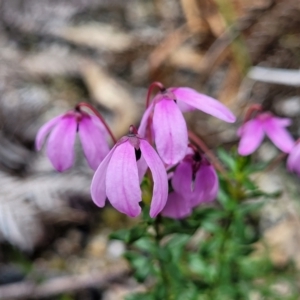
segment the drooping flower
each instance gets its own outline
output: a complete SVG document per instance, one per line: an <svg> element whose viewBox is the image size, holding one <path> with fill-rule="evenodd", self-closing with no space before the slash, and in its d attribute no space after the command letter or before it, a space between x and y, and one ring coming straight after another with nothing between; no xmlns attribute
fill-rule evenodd
<svg viewBox="0 0 300 300"><path fill-rule="evenodd" d="M162 216L175 219L182 219L189 216L192 212L192 208L189 201L185 198L179 194L174 191L168 195L167 203L162 211Z"/></svg>
<svg viewBox="0 0 300 300"><path fill-rule="evenodd" d="M202 156L197 152L194 154L187 154L177 167L174 173L171 181L174 192L169 195L167 203L162 213L162 215L176 219L185 217L191 214L193 208L201 204L213 201L217 196L219 185L218 177L214 168L203 155Z"/></svg>
<svg viewBox="0 0 300 300"><path fill-rule="evenodd" d="M153 101L147 109L144 114L138 131L141 136L145 137L147 132L147 126L150 124L154 137L157 150L161 158L166 164L173 165L183 159L187 150L187 146L188 136L186 123L181 111L197 109L230 123L235 122L235 117L230 110L218 101L208 96L199 93L191 88L183 87L173 87L162 91L154 97ZM148 122L150 118L152 118L152 122Z"/></svg>
<svg viewBox="0 0 300 300"><path fill-rule="evenodd" d="M97 117L82 111L79 109L75 109L57 117L49 121L41 127L37 134L35 143L38 151L42 148L44 142L48 134L50 133L47 143L47 155L53 166L57 171L62 172L72 167L74 160L74 145L76 137L76 132L78 132L85 156L89 165L92 169L96 170L100 163L109 151L109 147L107 141L107 133L105 127Z"/></svg>
<svg viewBox="0 0 300 300"><path fill-rule="evenodd" d="M154 186L153 187L153 194L150 209L150 215L152 218L158 215L164 207L166 203L168 194L168 183L167 174L163 163L156 152L148 142L131 131L128 135L120 139L99 166L93 177L91 188L92 199L97 206L101 207L105 206L106 196L114 208L131 217L135 217L140 214L141 210L139 203L142 199L141 194L140 183L146 171L147 167L151 169Z"/></svg>
<svg viewBox="0 0 300 300"><path fill-rule="evenodd" d="M241 137L238 148L238 153L243 156L249 155L255 151L259 147L263 140L265 135L266 134L275 145L283 152L288 153L292 150L294 144L294 140L290 134L285 128L291 124L291 120L284 118L279 118L274 116L268 112L263 113L259 114L253 119L247 122L240 127L237 134Z"/></svg>
<svg viewBox="0 0 300 300"><path fill-rule="evenodd" d="M300 143L298 142L296 142L296 143L290 152L287 161L287 167L290 172L295 172L299 177L300 175Z"/></svg>

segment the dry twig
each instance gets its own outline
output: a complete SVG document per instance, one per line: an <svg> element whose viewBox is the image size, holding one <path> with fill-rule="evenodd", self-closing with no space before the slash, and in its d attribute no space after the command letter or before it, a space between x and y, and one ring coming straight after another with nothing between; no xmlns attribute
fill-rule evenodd
<svg viewBox="0 0 300 300"><path fill-rule="evenodd" d="M126 277L129 273L128 267L118 267L114 269L107 274L103 274L102 272L91 274L78 275L60 277L58 278L50 279L40 284L38 284L28 281L23 282L19 283L8 284L0 287L0 300L11 300L29 298L35 299L39 299L56 295L67 292L72 292L77 291L81 289L92 287L103 288L112 282Z"/></svg>

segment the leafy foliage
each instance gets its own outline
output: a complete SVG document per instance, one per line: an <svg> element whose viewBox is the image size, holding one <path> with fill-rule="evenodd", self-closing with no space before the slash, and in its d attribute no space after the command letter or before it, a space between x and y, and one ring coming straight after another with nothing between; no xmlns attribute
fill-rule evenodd
<svg viewBox="0 0 300 300"><path fill-rule="evenodd" d="M288 270L277 271L267 256L255 257L254 253L255 245L259 238L258 221L258 211L268 199L277 195L263 193L248 176L254 172L260 170L261 166L254 165L249 157L239 157L234 151L230 154L220 148L218 155L228 170L227 176L220 176L220 190L217 203L209 206L200 206L193 211L192 215L185 219L177 220L159 217L154 221L149 218L147 204L144 208L143 220L135 227L130 229L123 229L111 235L111 238L120 239L128 244L129 249L125 256L134 270L134 277L140 282L144 282L149 288L147 292L130 295L126 300L145 299L199 300L220 299L224 300L241 299L250 299L253 294L258 294L261 299L282 299L270 286L280 280L285 280ZM147 182L143 182L143 188L147 190ZM291 291L291 298L285 299L296 299Z"/></svg>

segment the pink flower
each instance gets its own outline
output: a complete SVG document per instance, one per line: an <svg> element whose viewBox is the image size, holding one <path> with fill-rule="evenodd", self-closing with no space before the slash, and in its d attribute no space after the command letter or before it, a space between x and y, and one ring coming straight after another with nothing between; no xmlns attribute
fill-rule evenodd
<svg viewBox="0 0 300 300"><path fill-rule="evenodd" d="M112 205L121 212L131 217L135 217L140 214L141 210L139 203L142 199L140 185L140 183L146 171L148 165L151 171L154 184L153 193L150 210L150 215L152 218L158 215L164 207L166 203L168 194L168 183L167 174L163 163L155 151L147 141L132 133L120 139L99 166L92 181L91 190L92 199L97 206L102 207L105 205L106 196Z"/></svg>
<svg viewBox="0 0 300 300"><path fill-rule="evenodd" d="M151 132L153 131L157 150L161 158L166 164L173 165L179 162L185 155L187 148L188 136L186 123L181 111L185 111L197 109L230 123L235 122L235 117L228 108L218 101L208 96L199 93L191 88L183 87L172 87L156 95L152 102L144 114L139 129L139 134L145 138L149 118L153 115Z"/></svg>
<svg viewBox="0 0 300 300"><path fill-rule="evenodd" d="M107 135L104 126L96 116L77 110L72 110L51 120L42 126L38 132L36 138L36 149L40 151L47 135L50 133L47 144L47 155L53 166L57 171L62 172L72 167L74 160L74 145L77 131L78 131L84 153L89 165L92 169L96 170L98 166L105 156L109 151L109 147L106 139Z"/></svg>
<svg viewBox="0 0 300 300"><path fill-rule="evenodd" d="M300 144L299 142L295 144L295 145L290 152L290 153L287 160L287 167L290 172L295 172L299 177L300 175Z"/></svg>
<svg viewBox="0 0 300 300"><path fill-rule="evenodd" d="M245 123L238 131L238 135L241 137L238 148L238 153L243 156L249 155L255 151L259 147L263 140L265 134L269 137L272 142L283 152L288 153L292 150L294 144L294 140L290 134L285 128L291 124L291 120L275 117L269 112L265 112L260 114L253 119Z"/></svg>
<svg viewBox="0 0 300 300"><path fill-rule="evenodd" d="M189 201L185 198L179 194L175 192L171 192L168 196L167 202L162 212L162 216L174 219L182 219L188 217L192 212L192 208Z"/></svg>
<svg viewBox="0 0 300 300"><path fill-rule="evenodd" d="M207 160L204 156L200 156L199 153L185 155L187 156L179 163L172 178L172 185L174 192L169 195L167 203L162 213L162 215L173 218L183 218L191 214L192 208L197 206L200 204L213 201L217 196L219 185L218 177L214 168Z"/></svg>

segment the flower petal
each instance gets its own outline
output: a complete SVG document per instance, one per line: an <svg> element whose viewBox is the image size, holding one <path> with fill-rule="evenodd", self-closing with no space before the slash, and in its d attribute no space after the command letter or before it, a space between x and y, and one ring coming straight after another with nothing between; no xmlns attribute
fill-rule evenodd
<svg viewBox="0 0 300 300"><path fill-rule="evenodd" d="M82 145L84 153L90 167L95 171L99 165L104 158L109 152L109 147L103 129L102 130L97 126L95 124L92 119L86 116L81 119L79 124L79 128L78 132Z"/></svg>
<svg viewBox="0 0 300 300"><path fill-rule="evenodd" d="M167 202L164 208L161 213L163 216L175 219L179 219L184 218L190 215L192 212L191 206L189 205L189 201L184 198L180 195L175 192L173 192L169 194Z"/></svg>
<svg viewBox="0 0 300 300"><path fill-rule="evenodd" d="M62 118L65 115L60 115L52 119L43 125L39 130L36 137L35 144L36 150L41 150L42 146L47 135L52 129Z"/></svg>
<svg viewBox="0 0 300 300"><path fill-rule="evenodd" d="M140 183L141 183L145 175L148 168L148 166L142 154L140 158L137 162L138 171L139 179Z"/></svg>
<svg viewBox="0 0 300 300"><path fill-rule="evenodd" d="M282 126L282 122L277 120L279 119L277 118L271 117L269 118L264 120L263 126L265 131L267 135L274 144L282 151L286 153L289 153L292 149L295 143L295 142L290 133L283 127Z"/></svg>
<svg viewBox="0 0 300 300"><path fill-rule="evenodd" d="M74 116L64 116L59 122L50 134L47 145L47 154L52 164L57 171L62 172L68 169L73 165L74 157L74 147L75 139L76 135L77 123Z"/></svg>
<svg viewBox="0 0 300 300"><path fill-rule="evenodd" d="M203 94L199 93L195 90L187 87L180 87L176 88L169 88L175 95L177 99L204 112L220 119L227 122L232 123L236 121L236 118L230 110L220 102L213 98Z"/></svg>
<svg viewBox="0 0 300 300"><path fill-rule="evenodd" d="M287 167L289 171L297 173L300 177L300 145L298 142L291 151L288 157L287 162Z"/></svg>
<svg viewBox="0 0 300 300"><path fill-rule="evenodd" d="M176 104L173 100L164 99L156 103L154 110L153 121L153 127L155 135L155 141L157 150L159 154L163 161L167 164L175 164L179 162L185 155L187 148L188 141L187 128L185 120L181 112Z"/></svg>
<svg viewBox="0 0 300 300"><path fill-rule="evenodd" d="M149 118L151 113L152 113L153 108L153 104L151 103L144 113L138 129L138 133L141 137L145 137Z"/></svg>
<svg viewBox="0 0 300 300"><path fill-rule="evenodd" d="M217 174L215 170L212 165L203 164L200 168L196 174L194 189L194 196L191 202L192 206L193 207L198 205L201 203L210 202L214 200L217 196L219 188L219 182Z"/></svg>
<svg viewBox="0 0 300 300"><path fill-rule="evenodd" d="M272 118L276 120L278 124L280 124L281 127L287 127L291 125L292 124L292 120L289 118L282 118L274 117Z"/></svg>
<svg viewBox="0 0 300 300"><path fill-rule="evenodd" d="M295 172L300 175L300 148L297 144L292 150L289 155L287 161L287 167L290 172Z"/></svg>
<svg viewBox="0 0 300 300"><path fill-rule="evenodd" d="M196 108L195 107L188 104L184 102L177 99L177 104L179 108L181 111L182 112L190 112L196 110Z"/></svg>
<svg viewBox="0 0 300 300"><path fill-rule="evenodd" d="M111 137L110 136L107 130L103 124L99 119L97 116L91 114L90 116L89 114L89 116L94 124L102 133L105 137L106 141L107 140Z"/></svg>
<svg viewBox="0 0 300 300"><path fill-rule="evenodd" d="M91 185L91 195L92 199L96 205L100 207L104 207L106 198L106 172L111 158L114 151L117 146L114 146L98 167L93 177Z"/></svg>
<svg viewBox="0 0 300 300"><path fill-rule="evenodd" d="M191 161L187 161L183 160L185 161L180 162L176 169L175 168L174 174L172 178L172 186L173 188L178 194L187 199L190 199L192 195L192 165Z"/></svg>
<svg viewBox="0 0 300 300"><path fill-rule="evenodd" d="M164 207L166 203L168 195L168 180L166 171L163 163L155 151L149 143L145 140L141 139L140 142L140 147L142 154L152 173L153 183L154 183L152 200L150 210L150 216L153 218L159 214Z"/></svg>
<svg viewBox="0 0 300 300"><path fill-rule="evenodd" d="M141 200L141 190L139 184L138 170L136 162L134 147L127 141L116 147L111 158L107 169L106 180L106 194L111 204L119 211L131 217L135 217L140 214L141 210L139 203Z"/></svg>
<svg viewBox="0 0 300 300"><path fill-rule="evenodd" d="M241 137L238 147L238 153L243 156L244 156L248 155L252 153L258 148L262 141L264 137L264 133L263 128L262 121L258 119L254 119L247 122L239 129L238 133Z"/></svg>

